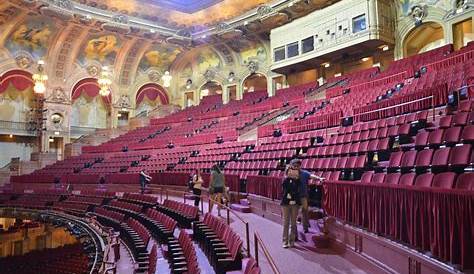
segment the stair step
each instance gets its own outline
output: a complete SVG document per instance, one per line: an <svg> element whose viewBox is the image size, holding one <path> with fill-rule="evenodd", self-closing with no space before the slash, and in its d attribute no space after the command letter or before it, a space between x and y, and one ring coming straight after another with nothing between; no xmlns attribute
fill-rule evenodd
<svg viewBox="0 0 474 274"><path fill-rule="evenodd" d="M249 213L251 212L251 208L248 206L243 205L239 204L231 204L231 208L234 210L245 213Z"/></svg>

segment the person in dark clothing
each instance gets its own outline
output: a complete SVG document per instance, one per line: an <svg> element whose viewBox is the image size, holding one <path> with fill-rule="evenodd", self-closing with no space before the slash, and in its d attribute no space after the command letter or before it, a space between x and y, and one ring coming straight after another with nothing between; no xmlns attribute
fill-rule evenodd
<svg viewBox="0 0 474 274"><path fill-rule="evenodd" d="M299 209L301 202L300 192L301 186L300 175L299 170L289 166L286 171L285 177L282 184L282 197L281 204L282 208L283 224L283 248L293 247L296 239L297 231L297 217Z"/></svg>
<svg viewBox="0 0 474 274"><path fill-rule="evenodd" d="M150 182L152 177L151 176L147 174L145 170L142 170L139 174L139 179L141 190L142 195L145 191L146 185Z"/></svg>

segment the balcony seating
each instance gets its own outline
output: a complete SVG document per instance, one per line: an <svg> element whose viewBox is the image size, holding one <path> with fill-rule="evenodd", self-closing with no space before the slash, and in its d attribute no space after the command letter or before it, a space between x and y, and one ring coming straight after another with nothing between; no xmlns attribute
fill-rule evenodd
<svg viewBox="0 0 474 274"><path fill-rule="evenodd" d="M172 240L168 241L169 261L171 269L171 273L190 273L199 274L200 272L198 264L197 257L193 244L192 240L185 230L181 230L177 240Z"/></svg>
<svg viewBox="0 0 474 274"><path fill-rule="evenodd" d="M72 244L54 248L49 248L41 250L34 250L29 252L24 255L11 256L0 258L0 268L3 273L16 273L20 274L41 273L49 274L50 273L66 274L71 273L87 273L88 271L89 260L80 243L76 244Z"/></svg>
<svg viewBox="0 0 474 274"><path fill-rule="evenodd" d="M240 270L242 267L242 259L241 248L243 243L239 236L222 220L208 213L204 217L202 222L197 222L193 223L193 234L194 238L205 252L209 259L211 264L217 273L223 273L234 270Z"/></svg>
<svg viewBox="0 0 474 274"><path fill-rule="evenodd" d="M198 220L198 208L187 204L171 200L165 200L163 204L157 206L157 210L158 210L170 216L177 221L180 226L186 228L191 228L191 223Z"/></svg>

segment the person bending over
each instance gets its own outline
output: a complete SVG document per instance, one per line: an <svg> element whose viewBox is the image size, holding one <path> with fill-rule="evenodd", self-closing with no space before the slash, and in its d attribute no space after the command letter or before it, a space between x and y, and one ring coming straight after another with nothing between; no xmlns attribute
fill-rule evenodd
<svg viewBox="0 0 474 274"><path fill-rule="evenodd" d="M290 167L299 171L299 178L301 182L299 191L301 200L300 202L301 204L302 221L304 232L307 233L309 228L308 209L309 209L308 198L309 194L308 193L308 184L310 179L320 180L321 182L325 180L325 178L313 174L306 170L301 168L301 163L302 163L300 159L294 159L290 161Z"/></svg>

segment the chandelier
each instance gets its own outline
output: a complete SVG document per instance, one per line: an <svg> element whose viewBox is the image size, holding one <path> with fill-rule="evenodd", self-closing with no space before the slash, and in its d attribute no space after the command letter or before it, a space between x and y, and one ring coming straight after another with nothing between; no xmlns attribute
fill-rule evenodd
<svg viewBox="0 0 474 274"><path fill-rule="evenodd" d="M112 81L110 78L111 75L108 67L106 66L104 66L101 71L101 72L100 76L98 80L98 84L100 88L99 93L102 96L108 96L110 93L110 89L112 82Z"/></svg>
<svg viewBox="0 0 474 274"><path fill-rule="evenodd" d="M170 87L171 85L172 76L171 76L169 71L166 71L162 77L161 78L163 82L163 86L166 87Z"/></svg>
<svg viewBox="0 0 474 274"><path fill-rule="evenodd" d="M34 85L33 89L36 94L44 94L44 93L46 89L46 81L48 80L48 76L45 74L44 69L44 62L43 60L39 60L37 64L38 64L38 68L37 66L38 73L33 74L32 79L33 77Z"/></svg>

